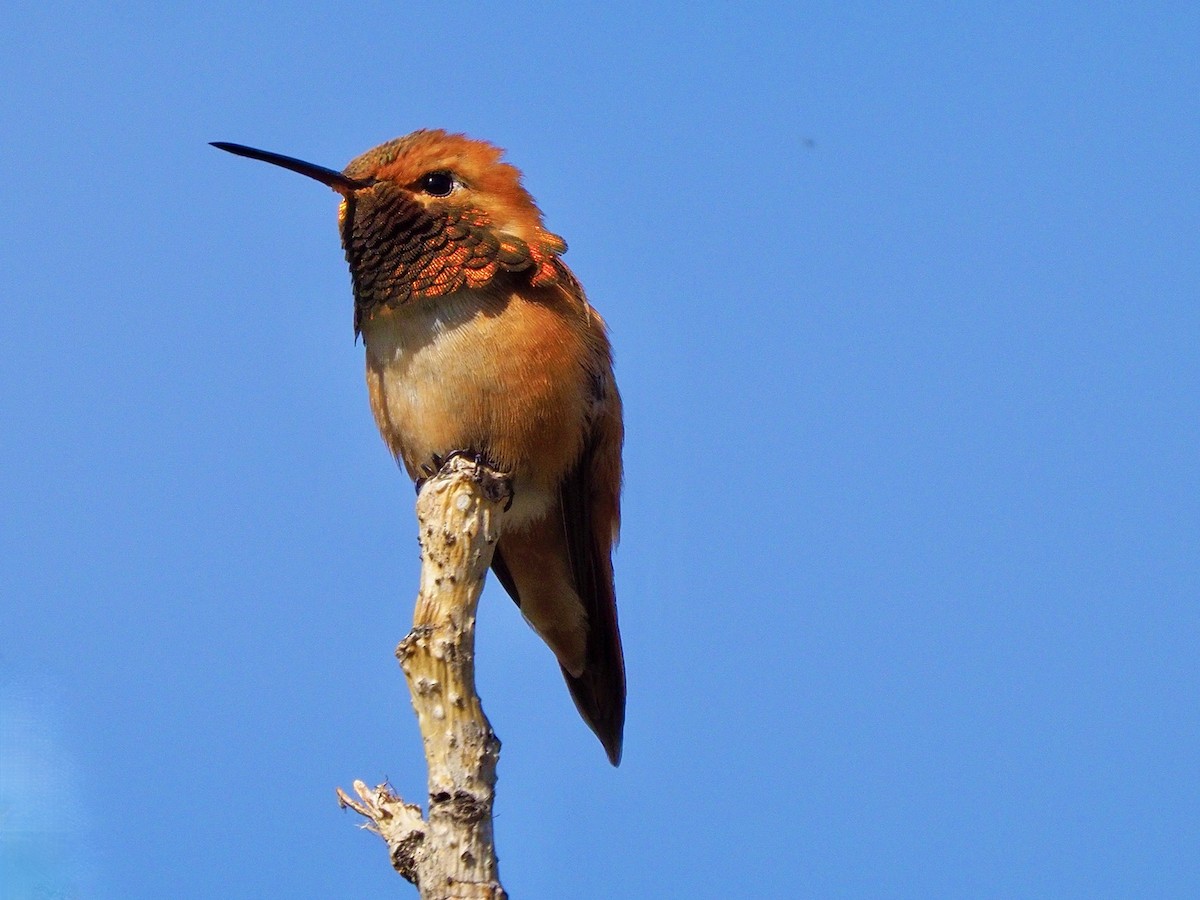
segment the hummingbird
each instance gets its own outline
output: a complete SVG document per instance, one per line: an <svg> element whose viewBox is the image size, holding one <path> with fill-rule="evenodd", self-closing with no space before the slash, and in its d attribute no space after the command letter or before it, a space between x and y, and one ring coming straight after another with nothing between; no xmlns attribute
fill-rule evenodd
<svg viewBox="0 0 1200 900"><path fill-rule="evenodd" d="M611 556L619 534L623 422L606 325L563 260L565 240L546 229L541 212L516 169L493 144L440 130L420 130L375 147L352 160L342 172L279 154L227 142L213 142L219 149L286 168L321 182L341 196L337 222L352 282L354 336L363 340L369 401L378 429L389 450L417 484L453 453L475 454L511 476L513 497L490 568L556 658L580 714L599 739L614 767L621 759L626 689Z"/></svg>

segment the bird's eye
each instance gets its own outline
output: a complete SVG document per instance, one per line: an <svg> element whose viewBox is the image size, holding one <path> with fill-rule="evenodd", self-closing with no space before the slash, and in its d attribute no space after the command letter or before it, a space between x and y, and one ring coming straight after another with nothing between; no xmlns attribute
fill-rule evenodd
<svg viewBox="0 0 1200 900"><path fill-rule="evenodd" d="M456 179L450 172L436 171L425 174L418 180L417 185L419 190L431 196L444 197L452 193L456 185Z"/></svg>

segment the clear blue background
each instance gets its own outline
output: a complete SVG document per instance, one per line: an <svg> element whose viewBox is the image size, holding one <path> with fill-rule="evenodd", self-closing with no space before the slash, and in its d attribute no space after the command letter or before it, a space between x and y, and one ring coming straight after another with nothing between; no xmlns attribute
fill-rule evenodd
<svg viewBox="0 0 1200 900"><path fill-rule="evenodd" d="M1200 892L1200 606L1200 255L1200 16L1194 4L691 4L672 7L356 3L260 8L213 2L182 9L152 4L41 4L7 14L0 38L0 271L0 812L3 897L150 898L415 896L387 866L383 845L334 804L334 786L389 778L408 799L423 799L424 758L392 647L407 630L418 575L412 489L387 456L367 409L332 193L298 176L216 152L208 140L240 141L339 167L365 148L422 126L461 130L507 147L612 331L627 412L625 531L616 566L631 693L624 764L614 771L575 713L552 660L496 585L483 597L478 682L502 741L497 827L502 877L514 898L1197 896Z"/></svg>

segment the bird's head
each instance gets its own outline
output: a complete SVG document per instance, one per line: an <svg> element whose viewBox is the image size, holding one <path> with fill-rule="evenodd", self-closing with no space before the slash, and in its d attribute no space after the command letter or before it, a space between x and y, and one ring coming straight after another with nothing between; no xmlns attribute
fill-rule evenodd
<svg viewBox="0 0 1200 900"><path fill-rule="evenodd" d="M220 149L284 167L321 181L342 195L339 226L355 293L355 329L381 310L466 289L485 288L512 272L540 286L569 276L557 258L567 249L561 238L545 229L539 208L521 182L520 170L501 160L502 151L491 144L438 130L421 130L383 144L359 156L340 172L288 157L235 144L214 143Z"/></svg>

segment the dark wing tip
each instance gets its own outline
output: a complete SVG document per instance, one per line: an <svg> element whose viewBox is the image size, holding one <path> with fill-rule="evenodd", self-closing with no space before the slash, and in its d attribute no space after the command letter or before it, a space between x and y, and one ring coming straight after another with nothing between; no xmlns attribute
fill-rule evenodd
<svg viewBox="0 0 1200 900"><path fill-rule="evenodd" d="M615 742L603 742L609 761L613 767L619 767L622 756L622 740L619 735Z"/></svg>
<svg viewBox="0 0 1200 900"><path fill-rule="evenodd" d="M614 767L618 766L622 758L625 711L625 687L623 667L618 651L617 659L589 659L589 666L580 677L576 678L564 669L562 670L573 700L582 718L600 741L610 762Z"/></svg>

